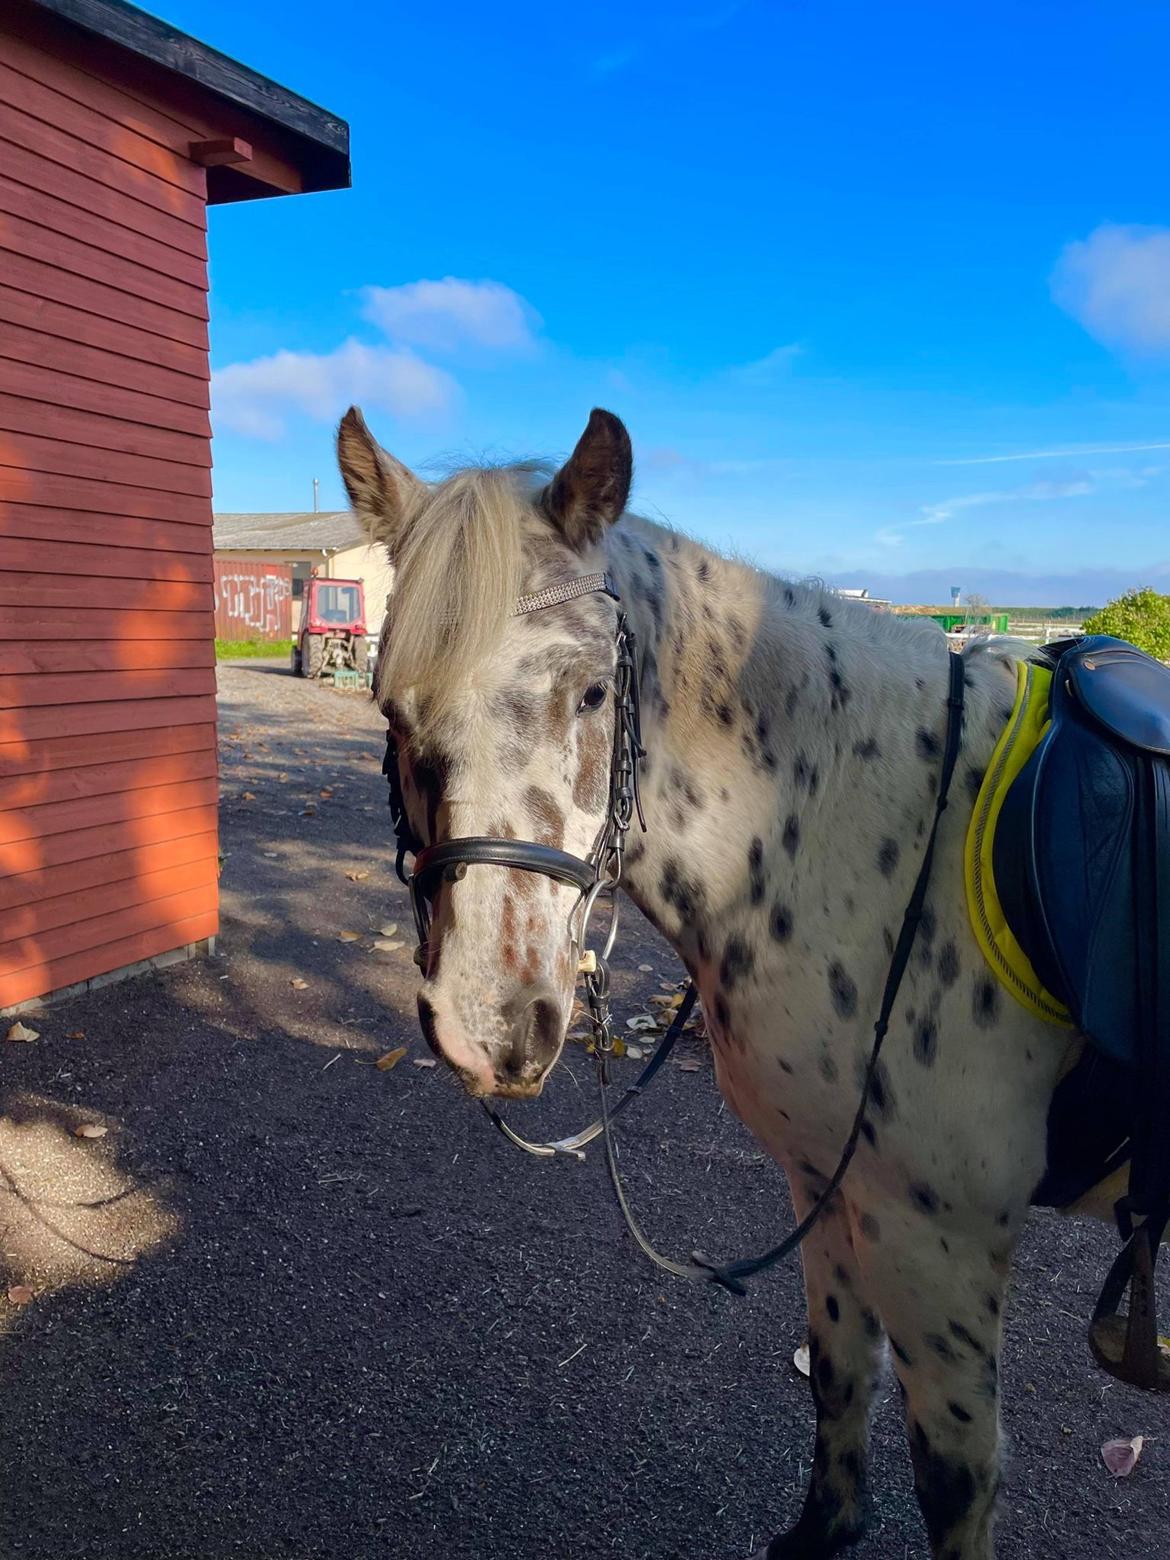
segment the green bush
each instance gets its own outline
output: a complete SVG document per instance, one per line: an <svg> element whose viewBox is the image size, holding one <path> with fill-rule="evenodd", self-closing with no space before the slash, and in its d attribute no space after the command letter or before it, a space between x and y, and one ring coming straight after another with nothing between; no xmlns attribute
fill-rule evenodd
<svg viewBox="0 0 1170 1560"><path fill-rule="evenodd" d="M234 641L215 639L215 652L217 660L248 658L263 658L286 657L290 654L291 641L282 640L274 641L258 641L248 640Z"/></svg>
<svg viewBox="0 0 1170 1560"><path fill-rule="evenodd" d="M1107 634L1126 640L1160 660L1170 660L1170 597L1148 587L1133 590L1118 598L1084 621L1082 630L1088 634Z"/></svg>

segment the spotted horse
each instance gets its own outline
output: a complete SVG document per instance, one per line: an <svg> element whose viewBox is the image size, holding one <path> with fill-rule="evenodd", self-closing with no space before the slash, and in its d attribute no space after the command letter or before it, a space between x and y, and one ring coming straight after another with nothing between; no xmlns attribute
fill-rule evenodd
<svg viewBox="0 0 1170 1560"><path fill-rule="evenodd" d="M786 1173L798 1215L825 1203L803 1251L817 1440L807 1497L795 1525L775 1537L759 1559L833 1556L863 1534L870 1407L887 1345L903 1392L916 1489L935 1558L989 1560L999 1472L999 1360L1004 1301L1014 1246L1047 1163L1046 1123L1056 1088L1078 1063L1085 1041L1011 998L993 974L973 931L964 888L964 839L987 768L1015 706L1021 647L978 641L962 650L962 720L950 807L939 816L931 882L880 1058L873 1062L873 1030L901 923L933 831L948 724L952 653L935 627L891 616L729 560L627 510L632 478L631 441L618 418L597 410L566 464L471 468L426 485L376 443L356 409L339 427L339 462L352 505L389 553L397 579L377 664L375 695L389 722L405 828L439 859L426 884L419 1016L426 1040L479 1099L535 1097L563 1049L582 954L580 916L602 845L612 847L616 756L638 748L645 827L623 828L623 888L677 951L699 991L722 1095ZM623 741L631 636L636 643L641 728ZM864 1094L856 1154L837 1191L830 1182Z"/></svg>

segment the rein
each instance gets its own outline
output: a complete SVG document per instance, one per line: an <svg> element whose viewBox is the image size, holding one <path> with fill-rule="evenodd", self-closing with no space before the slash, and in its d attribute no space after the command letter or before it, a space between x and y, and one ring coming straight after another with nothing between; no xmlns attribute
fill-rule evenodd
<svg viewBox="0 0 1170 1560"><path fill-rule="evenodd" d="M891 958L855 1118L835 1170L809 1212L780 1243L760 1255L720 1265L696 1250L685 1263L660 1254L645 1236L631 1211L621 1179L613 1123L618 1114L649 1085L671 1052L694 1007L698 992L692 980L663 1041L633 1084L610 1107L610 1061L614 1051L608 962L618 934L618 889L627 834L636 816L643 832L646 828L639 791L638 766L645 753L641 738L635 634L620 610L616 626L615 710L608 810L595 844L585 859L535 842L471 835L424 847L411 828L402 795L397 750L392 729L388 728L383 766L397 846L396 874L409 890L418 939L414 962L426 972L432 901L442 883L461 880L469 865L490 865L538 873L578 890L576 933L570 933L584 980L594 1036L600 1107L599 1117L574 1135L541 1144L518 1135L487 1101L480 1101L496 1128L515 1146L539 1158L564 1154L582 1161L584 1148L599 1136L604 1138L606 1161L618 1206L637 1245L652 1262L675 1276L716 1282L731 1293L746 1295L744 1281L773 1266L796 1250L816 1225L843 1181L859 1142L892 1012L922 917L938 832L960 747L965 671L961 656L949 653L947 724L934 815L920 867ZM601 593L621 601L610 575L591 573L519 598L512 616L526 615L588 594ZM612 901L610 923L601 952L584 949L587 927L597 900L605 893ZM414 870L407 870L406 856L414 855Z"/></svg>

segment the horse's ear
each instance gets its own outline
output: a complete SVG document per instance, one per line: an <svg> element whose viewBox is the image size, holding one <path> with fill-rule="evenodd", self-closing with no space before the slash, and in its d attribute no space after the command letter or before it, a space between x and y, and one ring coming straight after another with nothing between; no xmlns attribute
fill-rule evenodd
<svg viewBox="0 0 1170 1560"><path fill-rule="evenodd" d="M594 408L586 428L570 458L552 480L543 497L543 509L569 545L579 550L600 541L606 527L619 519L628 502L633 476L632 448L628 432L619 418L607 411Z"/></svg>
<svg viewBox="0 0 1170 1560"><path fill-rule="evenodd" d="M342 477L353 509L368 525L372 535L393 553L400 538L404 519L413 500L417 498L424 486L409 469L383 449L372 436L359 409L352 406L341 419L337 439L337 454Z"/></svg>

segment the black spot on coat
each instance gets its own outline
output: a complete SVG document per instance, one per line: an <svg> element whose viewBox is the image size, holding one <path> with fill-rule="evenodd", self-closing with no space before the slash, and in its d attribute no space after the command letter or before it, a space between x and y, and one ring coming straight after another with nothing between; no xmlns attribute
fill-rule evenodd
<svg viewBox="0 0 1170 1560"><path fill-rule="evenodd" d="M790 859L794 860L799 850L800 838L800 825L798 816L790 813L785 822L782 838L783 847Z"/></svg>
<svg viewBox="0 0 1170 1560"><path fill-rule="evenodd" d="M889 879L896 870L900 856L900 848L896 840L891 837L886 837L881 842L878 853L878 866L882 876Z"/></svg>
<svg viewBox="0 0 1170 1560"><path fill-rule="evenodd" d="M839 1017L846 1019L853 1017L857 1009L857 988L855 983L841 964L835 960L829 967L828 978L830 993L834 1009Z"/></svg>
<svg viewBox="0 0 1170 1560"><path fill-rule="evenodd" d="M972 1007L974 1020L977 1026L983 1029L993 1028L998 1021L999 1013L999 991L994 979L985 976L977 979L974 986Z"/></svg>

